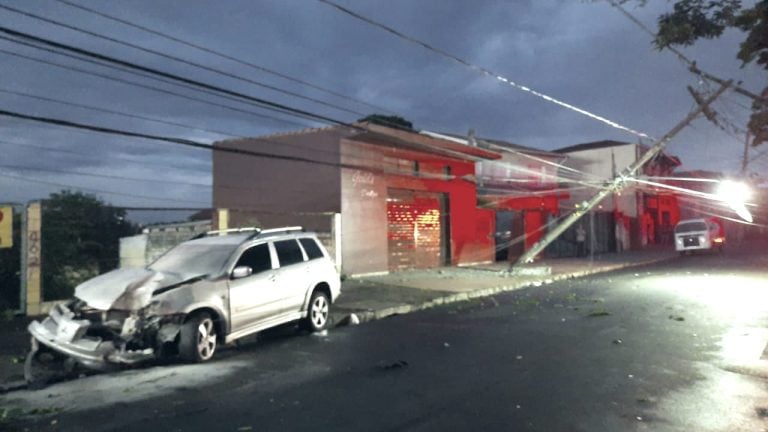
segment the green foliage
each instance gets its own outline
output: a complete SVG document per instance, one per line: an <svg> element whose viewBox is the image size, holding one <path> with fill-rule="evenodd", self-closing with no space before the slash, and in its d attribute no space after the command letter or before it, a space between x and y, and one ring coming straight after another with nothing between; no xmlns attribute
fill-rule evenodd
<svg viewBox="0 0 768 432"><path fill-rule="evenodd" d="M409 121L399 116L390 116L378 114L372 114L358 120L358 122L368 122L384 126L397 128L412 131L414 130L412 122Z"/></svg>
<svg viewBox="0 0 768 432"><path fill-rule="evenodd" d="M768 0L759 0L750 7L744 7L742 0L677 0L672 12L658 17L659 28L654 43L660 50L675 45L691 45L701 38L710 39L720 37L727 28L738 29L746 33L746 38L741 44L736 56L744 65L755 63L768 71ZM756 101L753 105L753 113L747 126L753 137L752 145L756 146L768 141L768 104L764 101L768 94L768 86L763 92L763 101Z"/></svg>
<svg viewBox="0 0 768 432"><path fill-rule="evenodd" d="M750 118L748 125L748 127L754 138L752 142L753 147L768 141L768 104L756 102L753 104L754 112ZM763 94L763 98L768 97L768 90Z"/></svg>
<svg viewBox="0 0 768 432"><path fill-rule="evenodd" d="M44 202L42 216L42 272L44 299L50 300L67 298L71 296L76 285L96 275L116 268L119 263L119 238L132 235L138 231L137 227L125 220L125 211L107 205L94 196L66 190L58 193L54 193Z"/></svg>
<svg viewBox="0 0 768 432"><path fill-rule="evenodd" d="M705 0L679 0L674 4L672 13L663 14L658 20L659 28L655 42L658 48L662 49L674 45L690 45L700 38L714 39L720 36L726 28L734 26L736 16L741 8L741 0L721 0L717 1Z"/></svg>
<svg viewBox="0 0 768 432"><path fill-rule="evenodd" d="M660 49L675 45L690 45L700 38L712 39L720 36L728 28L736 28L746 33L747 37L741 44L737 57L745 64L755 62L768 70L768 0L759 1L752 7L743 7L741 0L679 0L674 4L673 12L659 16L659 28L655 41L656 46Z"/></svg>

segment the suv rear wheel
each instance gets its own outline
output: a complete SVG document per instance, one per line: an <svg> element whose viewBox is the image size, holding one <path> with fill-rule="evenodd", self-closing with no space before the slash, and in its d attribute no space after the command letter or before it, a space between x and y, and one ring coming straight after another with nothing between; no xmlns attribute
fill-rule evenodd
<svg viewBox="0 0 768 432"><path fill-rule="evenodd" d="M201 312L192 316L185 322L180 331L179 350L181 357L190 362L204 362L210 360L213 356L215 352L217 344L217 337L216 326L209 313Z"/></svg>
<svg viewBox="0 0 768 432"><path fill-rule="evenodd" d="M328 297L323 291L316 290L312 295L308 307L308 312L304 324L309 331L316 332L325 329L328 323L330 302Z"/></svg>

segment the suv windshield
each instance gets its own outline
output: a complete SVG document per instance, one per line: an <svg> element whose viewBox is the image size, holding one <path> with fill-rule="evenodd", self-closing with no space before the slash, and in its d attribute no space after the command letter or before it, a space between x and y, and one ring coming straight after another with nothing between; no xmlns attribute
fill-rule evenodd
<svg viewBox="0 0 768 432"><path fill-rule="evenodd" d="M675 229L675 233L684 233L700 231L707 231L707 225L703 222L698 221L694 222L690 222L680 223Z"/></svg>
<svg viewBox="0 0 768 432"><path fill-rule="evenodd" d="M220 244L216 245L206 244L186 243L177 246L160 257L154 262L148 266L148 269L162 272L175 273L181 275L184 279L202 275L217 275L222 269L225 263L237 247L237 244Z"/></svg>

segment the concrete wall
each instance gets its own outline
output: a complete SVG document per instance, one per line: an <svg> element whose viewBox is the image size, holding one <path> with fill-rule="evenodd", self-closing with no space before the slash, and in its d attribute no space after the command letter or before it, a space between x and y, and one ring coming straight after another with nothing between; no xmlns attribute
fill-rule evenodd
<svg viewBox="0 0 768 432"><path fill-rule="evenodd" d="M140 234L133 236L120 238L119 250L120 258L119 268L130 267L143 267L147 264L146 260L147 240L147 234Z"/></svg>
<svg viewBox="0 0 768 432"><path fill-rule="evenodd" d="M149 264L168 250L180 243L190 239L199 234L211 230L211 220L158 225L144 228L142 234L126 237L120 239L120 267L143 267Z"/></svg>

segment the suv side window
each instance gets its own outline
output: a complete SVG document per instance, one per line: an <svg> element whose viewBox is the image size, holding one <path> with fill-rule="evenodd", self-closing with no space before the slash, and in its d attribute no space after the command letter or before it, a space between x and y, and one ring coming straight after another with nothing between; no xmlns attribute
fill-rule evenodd
<svg viewBox="0 0 768 432"><path fill-rule="evenodd" d="M304 260L302 252L297 241L292 239L290 240L276 241L274 244L278 257L279 262L281 267L303 262Z"/></svg>
<svg viewBox="0 0 768 432"><path fill-rule="evenodd" d="M323 253L315 240L311 238L303 238L298 240L303 247L306 253L309 260L320 258L324 257Z"/></svg>
<svg viewBox="0 0 768 432"><path fill-rule="evenodd" d="M242 266L246 266L251 267L253 274L272 269L272 263L268 244L264 243L265 244L259 244L244 251L238 260L235 267Z"/></svg>

